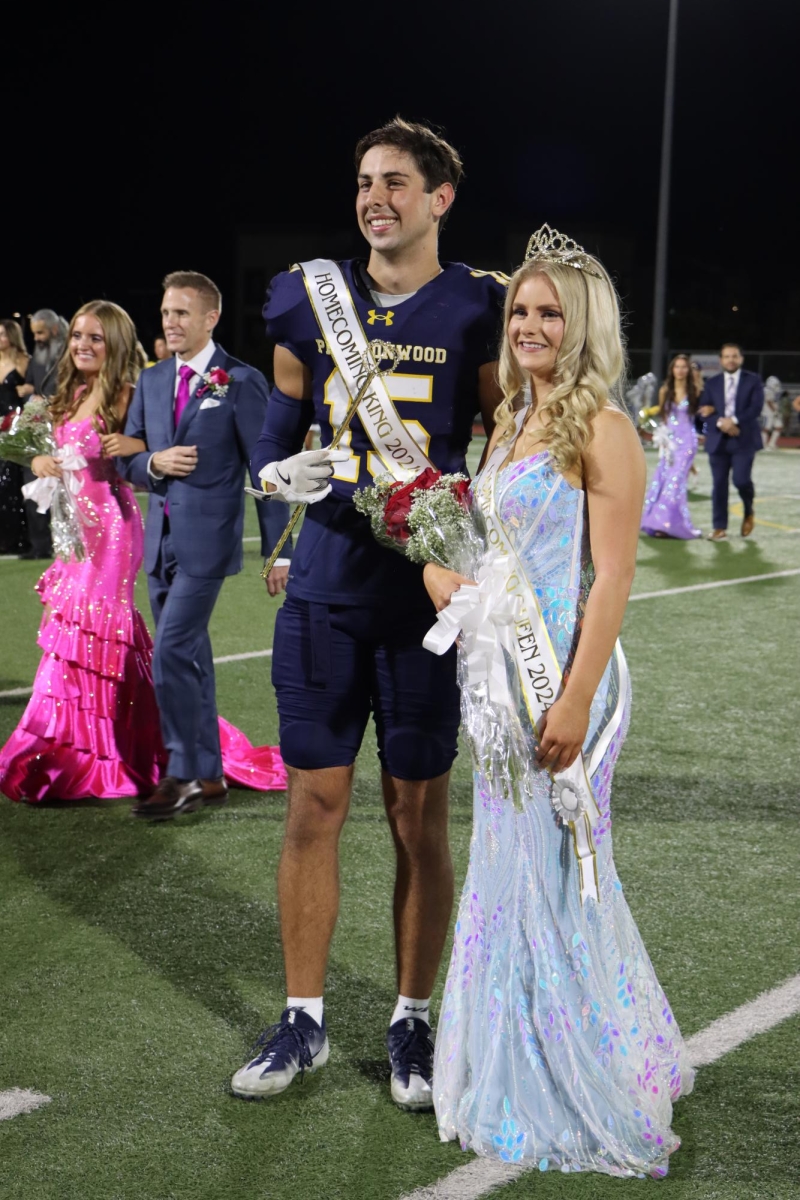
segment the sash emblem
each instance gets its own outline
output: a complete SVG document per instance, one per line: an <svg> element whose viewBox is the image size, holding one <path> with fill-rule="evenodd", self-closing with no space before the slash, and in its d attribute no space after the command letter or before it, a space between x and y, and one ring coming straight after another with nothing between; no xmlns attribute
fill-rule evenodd
<svg viewBox="0 0 800 1200"><path fill-rule="evenodd" d="M379 314L374 308L367 311L369 313L367 323L372 326L378 321L384 321L387 327L393 325L393 319L395 314L393 310L388 310L386 314Z"/></svg>

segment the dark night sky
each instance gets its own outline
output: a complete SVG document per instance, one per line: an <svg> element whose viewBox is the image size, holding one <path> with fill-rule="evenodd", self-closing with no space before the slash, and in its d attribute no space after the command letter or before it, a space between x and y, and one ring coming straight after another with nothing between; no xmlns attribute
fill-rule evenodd
<svg viewBox="0 0 800 1200"><path fill-rule="evenodd" d="M168 269L206 270L233 297L237 230L311 228L319 233L315 253L326 254L326 233L353 225L353 145L359 135L396 113L440 124L465 158L467 174L442 243L442 256L510 270L527 234L546 220L580 239L601 255L620 282L633 346L649 346L668 0L566 0L560 4L412 3L397 6L202 4L151 14L140 8L67 9L54 25L39 7L23 38L33 53L4 58L5 105L20 113L27 151L7 173L1 308L24 313L46 304L69 316L81 302L102 294L128 307L145 336L156 330L160 279ZM796 204L799 8L789 0L681 0L673 172L668 338L672 346L714 346L722 336L742 338L747 345L800 350L800 285ZM223 316L222 340L236 347L232 302Z"/></svg>

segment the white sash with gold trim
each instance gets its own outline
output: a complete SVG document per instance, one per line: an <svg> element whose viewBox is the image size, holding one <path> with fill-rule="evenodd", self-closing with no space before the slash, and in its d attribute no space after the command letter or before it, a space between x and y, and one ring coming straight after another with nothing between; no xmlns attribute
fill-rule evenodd
<svg viewBox="0 0 800 1200"><path fill-rule="evenodd" d="M325 343L350 397L354 398L366 378L362 357L368 343L345 278L338 264L332 260L318 259L299 264L313 311ZM383 378L378 376L374 380L358 411L358 417L386 473L403 482L411 480L433 464L417 443L399 415Z"/></svg>
<svg viewBox="0 0 800 1200"><path fill-rule="evenodd" d="M467 682L472 686L484 683L489 701L511 711L512 702L505 680L507 655L514 662L521 695L535 736L545 714L562 692L563 677L538 601L496 507L497 471L509 452L507 443L495 449L478 480L475 497L486 527L487 554L474 588L461 587L423 642L433 652L443 654L461 632ZM571 830L580 870L581 899L599 898L596 858L592 829L600 814L589 782L623 720L628 689L628 669L619 641L614 649L616 686L609 702L614 706L589 752L588 770L582 753L570 768L553 776L552 804ZM511 725L505 734L514 740Z"/></svg>

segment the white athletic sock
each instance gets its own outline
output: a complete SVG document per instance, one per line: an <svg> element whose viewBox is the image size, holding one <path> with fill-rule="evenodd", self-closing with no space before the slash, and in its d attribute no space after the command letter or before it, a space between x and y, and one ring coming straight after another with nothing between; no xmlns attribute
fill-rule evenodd
<svg viewBox="0 0 800 1200"><path fill-rule="evenodd" d="M421 1020L430 1025L430 999L414 999L400 994L389 1025L403 1019L410 1018Z"/></svg>
<svg viewBox="0 0 800 1200"><path fill-rule="evenodd" d="M322 1025L324 1007L323 996L315 997L298 997L288 996L286 1003L286 1008L295 1007L304 1009L307 1014L320 1026Z"/></svg>

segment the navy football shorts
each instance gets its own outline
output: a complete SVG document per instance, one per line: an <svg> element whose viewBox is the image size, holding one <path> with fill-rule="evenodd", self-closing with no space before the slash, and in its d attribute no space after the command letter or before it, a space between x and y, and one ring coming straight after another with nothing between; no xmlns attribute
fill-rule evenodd
<svg viewBox="0 0 800 1200"><path fill-rule="evenodd" d="M305 770L351 765L356 759L371 711L374 715L381 767L395 778L410 780L431 779L448 772L456 756L460 709L455 647L440 657L424 649L421 641L433 622L433 611L388 612L372 607L326 605L287 597L277 616L271 678L277 694L281 753L286 765Z"/></svg>

